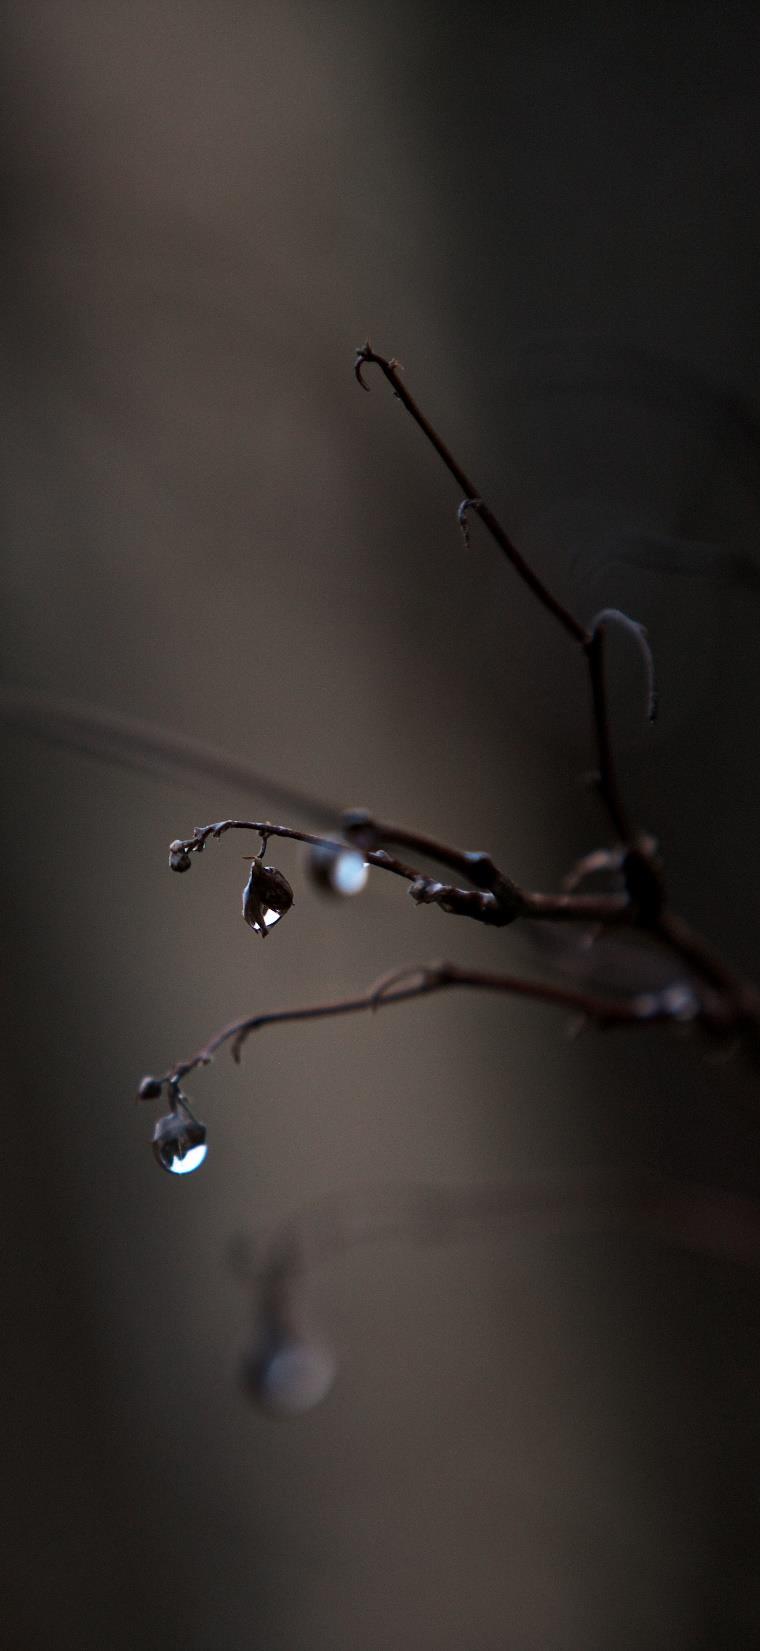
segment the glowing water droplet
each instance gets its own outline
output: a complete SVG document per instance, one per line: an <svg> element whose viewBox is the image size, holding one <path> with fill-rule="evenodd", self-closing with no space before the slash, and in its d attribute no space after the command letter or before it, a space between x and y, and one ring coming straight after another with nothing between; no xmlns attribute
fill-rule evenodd
<svg viewBox="0 0 760 1651"><path fill-rule="evenodd" d="M358 849L320 844L312 847L309 858L309 869L314 882L325 893L342 897L350 897L361 892L367 883L369 868L362 853Z"/></svg>
<svg viewBox="0 0 760 1651"><path fill-rule="evenodd" d="M168 1160L165 1165L169 1172L178 1175L186 1175L198 1169L203 1163L207 1155L208 1148L206 1142L192 1147L182 1156L177 1153L171 1156L167 1155Z"/></svg>
<svg viewBox="0 0 760 1651"><path fill-rule="evenodd" d="M352 896L361 892L367 883L369 868L362 855L351 849L338 855L333 865L331 879L336 892L345 896Z"/></svg>
<svg viewBox="0 0 760 1651"><path fill-rule="evenodd" d="M193 1172L201 1166L207 1154L207 1128L193 1115L186 1097L176 1093L173 1101L172 1112L157 1121L153 1137L153 1150L161 1169L173 1174L185 1175Z"/></svg>

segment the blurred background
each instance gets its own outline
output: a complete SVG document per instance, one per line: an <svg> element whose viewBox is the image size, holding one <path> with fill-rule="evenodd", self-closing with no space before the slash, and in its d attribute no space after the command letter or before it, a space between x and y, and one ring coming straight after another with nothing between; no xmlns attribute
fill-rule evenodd
<svg viewBox="0 0 760 1651"><path fill-rule="evenodd" d="M286 1425L259 1415L238 1381L251 1310L228 1262L230 1241L342 1189L537 1183L565 1174L646 1170L756 1195L756 1077L740 1059L717 1067L688 1036L566 1036L561 1016L538 1006L452 995L361 1019L269 1031L187 1083L211 1136L207 1165L185 1181L160 1174L149 1147L156 1109L133 1104L138 1078L189 1053L233 1016L364 990L387 968L437 956L537 974L556 941L455 922L378 873L359 899L330 904L308 883L299 849L269 853L295 885L295 909L264 947L239 919L247 840L228 835L180 879L167 872L167 842L229 812L311 823L275 786L395 819L494 855L521 884L552 889L578 854L609 839L584 777L593 762L583 664L478 530L463 549L452 483L376 374L365 397L352 379L353 350L366 338L404 363L408 383L536 567L583 619L617 604L648 625L659 668L662 713L655 733L644 725L639 660L625 635L611 644L616 740L632 813L660 837L675 903L749 971L756 965L760 563L758 96L760 24L753 4L427 6L203 0L29 0L3 6L3 603L4 1319L3 1474L6 1498L0 1641L10 1651L259 1651L632 1651L760 1644L758 1533L760 1293L753 1269L616 1232L419 1246L400 1240L338 1259L315 1277L314 1315L340 1361L337 1385L322 1407ZM52 707L72 703L189 737L252 766L262 781L94 757L56 739Z"/></svg>

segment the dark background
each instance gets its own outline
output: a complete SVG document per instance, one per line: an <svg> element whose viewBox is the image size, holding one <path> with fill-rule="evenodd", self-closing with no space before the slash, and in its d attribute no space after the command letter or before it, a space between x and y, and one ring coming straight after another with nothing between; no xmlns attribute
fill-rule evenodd
<svg viewBox="0 0 760 1651"><path fill-rule="evenodd" d="M10 1651L264 1651L632 1651L758 1644L759 1297L753 1271L622 1234L358 1252L320 1274L318 1310L340 1356L340 1383L322 1408L286 1427L255 1412L236 1381L249 1308L225 1260L231 1236L285 1216L322 1192L428 1181L447 1186L641 1167L750 1194L757 1192L756 1074L740 1061L715 1067L689 1038L590 1035L571 1043L549 1009L455 995L359 1020L264 1033L236 1069L225 1056L188 1086L212 1138L204 1172L177 1184L157 1171L148 1146L155 1112L131 1101L139 1076L187 1053L231 1016L362 989L395 964L439 956L536 972L545 958L528 936L483 930L422 909L379 873L363 900L330 907L304 881L302 855L285 847L277 861L296 884L296 909L264 949L239 920L243 840L212 846L187 879L169 877L165 844L225 812L277 813L266 786L143 772L40 739L19 715L19 690L138 718L227 750L278 781L491 850L521 883L547 889L607 828L581 778L592 762L583 664L478 531L464 552L452 485L378 378L365 398L351 379L352 350L366 337L404 362L409 382L536 566L585 620L603 605L625 605L651 629L663 706L656 733L642 727L639 662L626 637L613 644L615 728L631 808L660 837L676 902L750 971L756 961L758 781L758 88L760 24L754 5L435 6L25 0L3 7L3 674L5 679L3 952L5 980L3 1479L6 1496L0 1641Z"/></svg>

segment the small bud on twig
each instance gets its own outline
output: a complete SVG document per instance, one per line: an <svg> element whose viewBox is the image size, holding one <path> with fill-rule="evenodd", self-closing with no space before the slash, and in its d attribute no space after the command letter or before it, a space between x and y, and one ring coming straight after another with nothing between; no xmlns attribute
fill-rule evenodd
<svg viewBox="0 0 760 1651"><path fill-rule="evenodd" d="M138 1098L142 1100L151 1100L158 1099L162 1093L162 1084L160 1080L152 1075L145 1076L139 1085L138 1094Z"/></svg>

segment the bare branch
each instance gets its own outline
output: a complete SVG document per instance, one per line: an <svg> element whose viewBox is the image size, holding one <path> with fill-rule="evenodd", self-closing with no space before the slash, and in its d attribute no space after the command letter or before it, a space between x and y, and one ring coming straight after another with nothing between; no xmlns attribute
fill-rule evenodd
<svg viewBox="0 0 760 1651"><path fill-rule="evenodd" d="M395 394L438 454L463 493L470 509L478 516L520 577L532 591L544 608L551 613L569 635L578 643L587 644L588 636L585 628L544 584L520 553L497 518L482 498L480 491L458 462L406 388L400 376L398 362L378 355L368 342L357 351L355 365L356 376L363 388L369 389L362 375L365 364L377 365L391 386Z"/></svg>
<svg viewBox="0 0 760 1651"><path fill-rule="evenodd" d="M522 917L566 921L613 923L622 920L631 906L627 894L600 895L546 894L522 890L495 865L488 853L461 851L419 834L397 827L378 825L365 810L353 810L343 815L348 842L327 838L268 821L222 820L196 828L191 838L175 839L170 845L170 864L177 871L188 870L191 855L201 853L209 839L217 840L231 829L258 833L264 845L270 837L279 837L338 852L349 847L359 848L368 864L407 880L416 904L434 904L450 914L468 917L490 926L502 927ZM407 845L464 873L475 886L474 890L438 882L390 854L384 848L367 846L381 840Z"/></svg>
<svg viewBox="0 0 760 1651"><path fill-rule="evenodd" d="M339 852L351 847L349 843L267 821L256 821L233 819L224 819L195 829L192 837L187 839L175 839L170 845L170 859L202 852L209 838L217 840L229 830L241 830L257 833L265 844L271 836L286 839ZM416 868L407 865L382 850L365 852L365 859L372 865L413 882L420 874Z"/></svg>
<svg viewBox="0 0 760 1651"><path fill-rule="evenodd" d="M497 867L489 854L483 851L465 851L415 830L377 821L366 809L354 809L343 812L341 823L344 833L353 843L365 850L391 845L407 848L439 863L463 877L479 889L497 893L503 886L513 895L519 894L516 885Z"/></svg>
<svg viewBox="0 0 760 1651"><path fill-rule="evenodd" d="M143 1082L154 1085L175 1085L193 1069L209 1064L219 1049L229 1043L234 1060L238 1060L247 1037L269 1025L328 1019L396 1005L451 988L469 988L528 999L581 1015L601 1027L627 1026L640 1027L654 1023L702 1019L711 1025L717 1013L722 1028L725 1018L719 1014L720 1005L701 1000L689 986L669 987L661 991L618 997L588 993L574 987L539 981L530 981L508 974L466 968L447 962L409 966L394 978L385 977L364 995L321 1004L264 1012L234 1021L218 1031L196 1054L176 1064L161 1076ZM144 1098L156 1098L154 1086ZM412 984L403 984L411 976Z"/></svg>
<svg viewBox="0 0 760 1651"><path fill-rule="evenodd" d="M273 836L339 851L356 845L362 831L387 833L396 841L406 842L429 856L469 870L471 882L492 881L496 888L470 890L436 881L380 848L361 848L367 863L407 880L412 898L419 905L435 905L448 914L467 917L491 927L503 927L520 919L610 925L625 923L644 930L655 942L686 965L691 974L727 999L726 1014L731 1025L738 1019L760 1025L760 993L727 965L717 953L682 920L664 909L664 893L654 839L642 836L618 857L626 892L594 895L565 892L554 894L522 890L496 868L489 855L458 850L403 828L378 826L365 811L355 810L344 816L349 825L356 822L356 836L349 830L349 844L268 821L222 820L197 828L190 839L176 839L170 846L170 862L176 870L186 870L192 854L202 852L208 839L218 839L231 829L256 832L264 843ZM595 870L602 863L594 859Z"/></svg>
<svg viewBox="0 0 760 1651"><path fill-rule="evenodd" d="M640 645L645 649L649 668L649 711L651 716L656 705L651 654L643 627L616 608L603 610L589 631L548 588L519 551L472 481L406 388L399 374L399 363L380 356L368 342L356 352L355 373L363 388L369 389L363 377L363 367L369 363L378 366L407 412L426 437L465 495L457 515L465 543L469 545L468 510L477 515L520 577L543 607L583 650L589 673L599 772L599 792L618 838L624 843L632 843L634 835L624 806L615 772L610 734L604 659L604 629L612 618L625 625L636 634Z"/></svg>
<svg viewBox="0 0 760 1651"><path fill-rule="evenodd" d="M695 1021L716 1035L748 1033L760 1045L760 992L737 975L688 925L667 910L664 880L654 838L633 833L616 778L610 735L604 653L607 628L615 622L632 632L644 652L650 715L657 703L651 656L644 628L617 609L602 609L588 630L556 599L522 557L468 476L405 388L397 361L378 356L367 343L357 354L356 377L366 390L363 368L375 364L465 494L458 516L466 536L467 511L474 511L540 603L582 649L588 667L599 764L598 786L621 846L586 856L558 894L522 890L497 866L489 854L464 850L407 828L379 822L363 809L344 814L342 824L349 845L360 851L368 864L407 880L413 901L499 927L521 919L601 925L625 924L640 931L687 968L687 979L672 981L667 987L622 998L591 993L566 984L559 985L445 963L407 968L383 980L370 993L329 1003L257 1014L227 1025L193 1056L169 1070L162 1078L146 1078L140 1092L150 1099L165 1085L176 1086L184 1074L210 1061L219 1048L228 1043L236 1060L247 1038L265 1025L336 1017L412 1000L451 987L468 987L528 998L570 1011L599 1026L643 1026L659 1021ZM340 854L346 842L266 821L227 819L196 828L191 838L173 841L169 857L174 870L185 871L207 842L233 830L253 831L261 837L261 856L271 836L292 840ZM404 848L446 867L471 886L440 882L390 853L388 845ZM623 886L620 892L593 894L576 892L584 877L604 868L619 871Z"/></svg>
<svg viewBox="0 0 760 1651"><path fill-rule="evenodd" d="M624 844L631 842L634 834L626 812L617 780L611 740L605 665L605 631L602 627L595 630L584 641L583 646L588 668L591 693L593 723L597 749L598 771L597 782L599 793L620 842Z"/></svg>
<svg viewBox="0 0 760 1651"><path fill-rule="evenodd" d="M624 854L621 849L610 850L606 849L598 849L583 855L571 868L562 881L563 890L569 893L573 892L588 878L603 872L619 873L622 869Z"/></svg>

